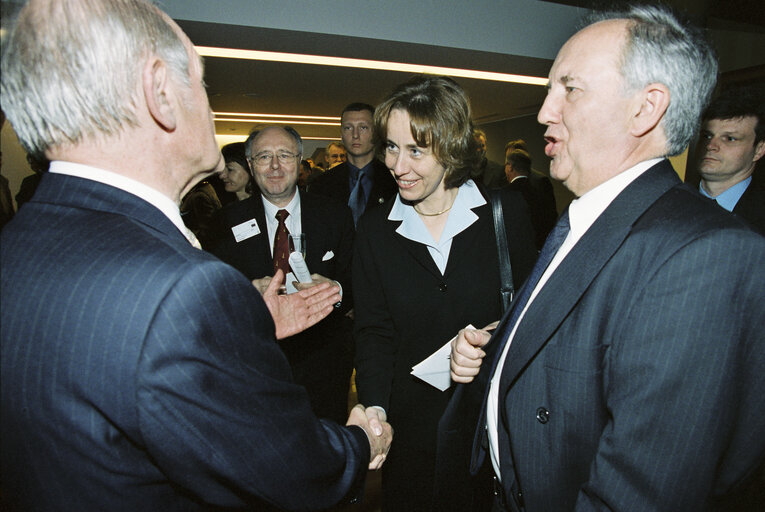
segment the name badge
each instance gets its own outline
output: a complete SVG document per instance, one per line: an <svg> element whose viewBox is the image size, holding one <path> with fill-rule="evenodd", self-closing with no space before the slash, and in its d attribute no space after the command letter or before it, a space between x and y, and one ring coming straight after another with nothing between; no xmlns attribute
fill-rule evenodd
<svg viewBox="0 0 765 512"><path fill-rule="evenodd" d="M258 235L260 231L259 227L255 219L253 218L231 228L233 234L237 243L254 236Z"/></svg>

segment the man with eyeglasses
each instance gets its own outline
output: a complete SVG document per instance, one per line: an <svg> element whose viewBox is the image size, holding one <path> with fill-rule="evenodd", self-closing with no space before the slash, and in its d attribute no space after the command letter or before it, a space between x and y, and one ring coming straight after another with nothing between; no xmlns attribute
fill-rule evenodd
<svg viewBox="0 0 765 512"><path fill-rule="evenodd" d="M326 147L325 157L326 167L328 170L347 161L347 153L343 144L339 142L332 142Z"/></svg>
<svg viewBox="0 0 765 512"><path fill-rule="evenodd" d="M346 205L299 190L297 184L302 153L302 138L292 127L271 126L250 135L244 146L251 173L261 193L228 205L219 214L224 231L223 238L212 252L242 272L261 290L267 289L277 268L289 273L288 254L295 248L289 245L289 234L304 234L306 243L305 259L313 280L310 284L297 284L300 289L329 281L341 284L342 301L328 317L313 327L295 336L281 340L280 344L292 367L295 380L306 388L314 411L318 416L338 420L347 417L347 397L353 359L351 321L345 314L351 309L350 268L354 228L350 210Z"/></svg>

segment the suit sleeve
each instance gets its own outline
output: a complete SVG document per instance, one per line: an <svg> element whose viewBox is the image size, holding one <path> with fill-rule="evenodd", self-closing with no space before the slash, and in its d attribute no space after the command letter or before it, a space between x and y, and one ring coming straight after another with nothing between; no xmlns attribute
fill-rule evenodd
<svg viewBox="0 0 765 512"><path fill-rule="evenodd" d="M724 495L743 482L765 458L765 351L765 278L762 241L732 229L694 240L666 259L653 275L647 276L621 318L622 326L603 362L604 392L610 418L603 429L588 480L579 493L575 510L706 510L712 505L706 497Z"/></svg>
<svg viewBox="0 0 765 512"><path fill-rule="evenodd" d="M270 503L291 511L330 507L362 483L369 457L369 446L365 433L357 427L348 428L318 419L313 415L304 389L292 382L287 362L274 340L274 326L268 311L255 289L235 270L216 261L211 261L184 272L162 302L147 333L137 373L137 414L146 448L163 472L202 501L219 506L237 506Z"/></svg>
<svg viewBox="0 0 765 512"><path fill-rule="evenodd" d="M355 306L354 331L354 340L356 344L356 381L360 402L366 406L381 406L388 411L396 354L394 322L390 314L383 287L375 245L375 235L372 223L361 220L357 234L353 265L353 281Z"/></svg>

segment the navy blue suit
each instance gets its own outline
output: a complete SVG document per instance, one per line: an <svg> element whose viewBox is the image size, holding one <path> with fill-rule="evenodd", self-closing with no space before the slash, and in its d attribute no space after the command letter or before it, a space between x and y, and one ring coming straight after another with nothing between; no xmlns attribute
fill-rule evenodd
<svg viewBox="0 0 765 512"><path fill-rule="evenodd" d="M52 174L45 175L34 197L2 232L0 341L2 350L2 493L6 507L24 510L198 510L215 506L264 508L276 503L288 509L315 509L331 506L359 484L368 469L369 445L365 433L357 427L348 428L314 418L304 389L291 381L289 365L274 340L274 322L258 293L241 273L205 252L193 248L163 213L138 197L106 185L79 178Z"/></svg>
<svg viewBox="0 0 765 512"><path fill-rule="evenodd" d="M499 395L499 435L502 484L512 511L589 510L649 511L752 510L765 489L761 475L754 476L765 460L765 315L765 239L681 183L668 161L662 161L641 175L618 196L576 244L534 299L517 329L504 364ZM440 446L459 445L460 429L469 415L465 403L453 402L444 417ZM458 392L470 398L473 384L486 387L494 360L507 338L506 317L489 343L478 381ZM477 471L488 458L483 402L478 423L473 423L472 470Z"/></svg>

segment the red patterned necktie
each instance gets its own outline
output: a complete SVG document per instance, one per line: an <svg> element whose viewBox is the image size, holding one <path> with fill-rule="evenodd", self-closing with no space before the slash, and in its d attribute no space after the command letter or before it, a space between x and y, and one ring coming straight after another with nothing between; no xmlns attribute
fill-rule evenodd
<svg viewBox="0 0 765 512"><path fill-rule="evenodd" d="M288 259L290 253L289 232L286 226L285 221L289 214L288 210L280 209L275 216L278 221L274 242L273 259L273 269L275 274L278 269L282 269L285 275L290 271Z"/></svg>

